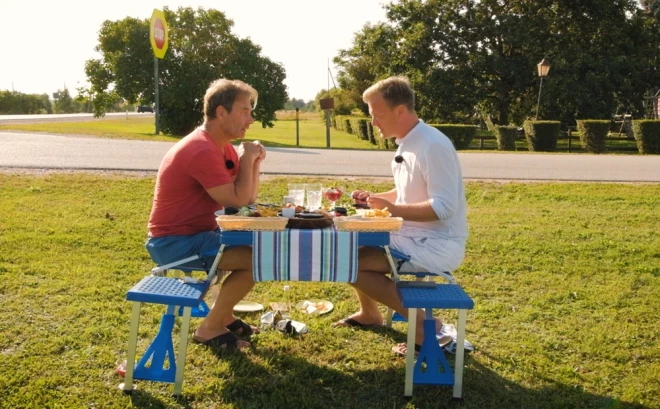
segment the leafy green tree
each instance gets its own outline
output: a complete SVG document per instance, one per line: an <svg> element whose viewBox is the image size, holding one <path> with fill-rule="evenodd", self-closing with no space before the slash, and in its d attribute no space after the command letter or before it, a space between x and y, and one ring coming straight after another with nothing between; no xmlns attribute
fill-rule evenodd
<svg viewBox="0 0 660 409"><path fill-rule="evenodd" d="M164 11L169 27L169 47L164 59L159 60L159 91L160 127L166 134L185 135L202 122L203 96L210 83L221 77L244 80L259 91L259 100L254 112L255 119L261 121L264 127L273 125L276 110L281 108L287 99L286 88L283 83L286 74L282 66L261 55L261 48L247 39L240 39L230 32L234 22L217 10L183 8L173 11L165 7ZM149 42L149 20L126 18L119 21L105 21L100 31L98 50L102 55L101 59L89 60L86 64L86 71L94 99L95 114L102 115L120 97L132 104L138 102L149 104L154 103L154 59Z"/></svg>
<svg viewBox="0 0 660 409"><path fill-rule="evenodd" d="M76 112L76 111L73 99L70 94L67 88L62 89L57 91L58 97L55 102L54 107L54 112L58 114L68 113L72 113Z"/></svg>
<svg viewBox="0 0 660 409"><path fill-rule="evenodd" d="M24 94L20 92L12 91L0 91L0 114L52 114L52 106L47 94Z"/></svg>
<svg viewBox="0 0 660 409"><path fill-rule="evenodd" d="M651 4L644 10L636 0L592 0L577 2L573 0L428 0L423 2L412 0L400 0L387 5L387 22L374 27L368 26L356 36L352 49L340 51L335 63L342 68L338 76L341 86L356 99L358 94L375 80L391 74L406 74L417 92L417 108L421 116L428 121L470 121L478 111L494 114L494 121L499 124L520 123L534 114L539 86L536 65L543 58L549 59L552 65L550 76L545 80L540 115L543 119L560 119L565 123L573 123L577 117L599 118L608 117L621 105L627 112L640 113L644 92L660 81L658 74L658 23Z"/></svg>
<svg viewBox="0 0 660 409"><path fill-rule="evenodd" d="M368 107L362 100L362 92L379 79L386 77L391 73L397 71L393 63L397 61L396 38L393 28L383 23L374 25L366 24L359 33L354 34L353 45L350 49L340 50L338 56L333 59L334 63L340 68L337 78L340 88L344 90L347 98L353 106L359 109L363 114L368 115Z"/></svg>

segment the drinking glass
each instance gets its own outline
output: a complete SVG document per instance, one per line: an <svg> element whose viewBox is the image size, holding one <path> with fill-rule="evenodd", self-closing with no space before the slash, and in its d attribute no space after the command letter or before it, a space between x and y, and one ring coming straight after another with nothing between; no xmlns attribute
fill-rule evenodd
<svg viewBox="0 0 660 409"><path fill-rule="evenodd" d="M293 196L295 199L295 205L303 207L305 198L305 184L299 184L289 183L288 186L288 196Z"/></svg>
<svg viewBox="0 0 660 409"><path fill-rule="evenodd" d="M331 210L335 208L335 202L340 199L343 194L344 188L340 187L333 186L328 188L324 190L324 195L331 203Z"/></svg>
<svg viewBox="0 0 660 409"><path fill-rule="evenodd" d="M309 184L305 184L306 193L307 197L307 208L310 210L320 209L322 202L322 196L323 194L322 185L317 183L313 183Z"/></svg>

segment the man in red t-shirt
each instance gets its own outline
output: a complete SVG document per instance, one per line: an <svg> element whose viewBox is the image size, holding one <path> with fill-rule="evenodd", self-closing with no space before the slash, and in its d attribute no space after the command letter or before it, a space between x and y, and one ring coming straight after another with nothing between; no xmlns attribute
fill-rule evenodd
<svg viewBox="0 0 660 409"><path fill-rule="evenodd" d="M219 237L214 212L226 206L240 207L256 201L259 185L260 166L266 155L264 147L259 143L242 142L237 152L230 141L244 138L247 130L254 121L252 112L258 96L257 91L243 81L220 79L211 84L204 97L204 124L181 140L168 151L159 167L152 208L148 224L149 236L146 247L153 260L161 266L191 256L219 250ZM239 339L236 335L247 336L258 330L233 316L233 308L253 287L251 246L230 247L224 253L217 270L231 272L222 284L216 301L207 316L195 332L194 340L212 347L237 348L248 347L249 343Z"/></svg>

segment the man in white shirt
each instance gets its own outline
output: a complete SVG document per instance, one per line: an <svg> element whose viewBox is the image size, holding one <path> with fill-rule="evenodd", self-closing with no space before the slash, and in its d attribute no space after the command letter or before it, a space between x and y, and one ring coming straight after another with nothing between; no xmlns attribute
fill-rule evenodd
<svg viewBox="0 0 660 409"><path fill-rule="evenodd" d="M460 165L456 151L451 141L438 130L419 120L414 108L414 93L406 77L390 77L375 84L363 93L363 101L368 104L373 125L379 129L383 138L395 138L398 148L392 164L395 188L387 192L375 194L364 191L354 192L354 198L367 203L372 209L387 209L395 217L401 217L405 220L401 231L391 235L391 247L410 256L412 265L406 262L401 271L427 271L438 273L455 271L461 264L465 254L465 245L468 235L465 194ZM335 326L367 326L382 325L383 319L376 304L381 303L391 308L407 318L407 309L403 308L394 284L387 275L391 270L383 251L375 248L360 247L358 280L353 284L360 303L360 311L336 323ZM418 314L416 345L421 345L423 338L423 314ZM406 344L400 344L392 348L395 353L405 354ZM436 325L439 329L441 325L439 319Z"/></svg>

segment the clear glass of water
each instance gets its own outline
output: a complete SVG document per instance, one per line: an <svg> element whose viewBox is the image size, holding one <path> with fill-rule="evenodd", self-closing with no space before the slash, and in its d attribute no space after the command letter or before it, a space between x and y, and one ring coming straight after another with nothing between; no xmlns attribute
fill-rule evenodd
<svg viewBox="0 0 660 409"><path fill-rule="evenodd" d="M310 210L320 209L322 203L323 191L322 185L317 183L314 183L305 185L307 198L307 208Z"/></svg>
<svg viewBox="0 0 660 409"><path fill-rule="evenodd" d="M304 206L305 196L305 184L295 184L291 183L287 185L289 190L288 192L288 196L293 196L295 199L295 206Z"/></svg>

